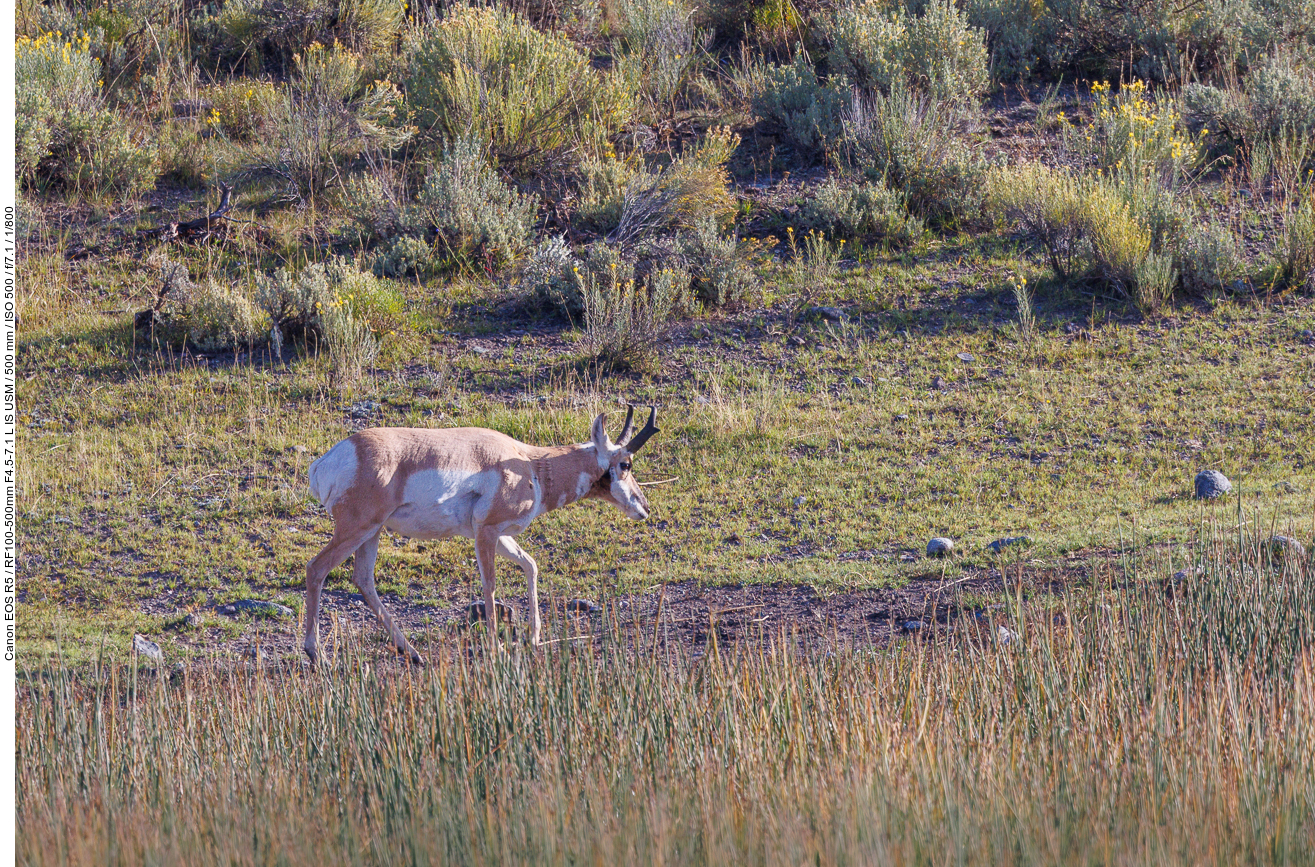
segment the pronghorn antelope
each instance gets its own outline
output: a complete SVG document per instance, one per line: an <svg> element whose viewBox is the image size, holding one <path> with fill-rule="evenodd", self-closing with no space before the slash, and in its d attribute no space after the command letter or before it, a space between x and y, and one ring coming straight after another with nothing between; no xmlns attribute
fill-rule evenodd
<svg viewBox="0 0 1315 867"><path fill-rule="evenodd" d="M304 649L313 664L318 660L318 607L322 588L328 573L355 552L353 579L364 599L388 631L396 649L418 664L421 659L382 604L375 589L374 573L380 533L384 528L401 535L428 540L463 536L474 539L486 613L494 612L495 553L519 564L528 581L532 643L540 643L536 562L513 540L538 516L584 498L602 498L636 521L648 518L648 502L631 472L632 455L657 431L653 406L645 426L632 436L633 405L616 443L609 440L603 413L594 420L589 443L545 448L527 445L497 431L479 428L432 429L380 428L363 430L340 442L309 467L310 492L335 519L333 538L307 566Z"/></svg>

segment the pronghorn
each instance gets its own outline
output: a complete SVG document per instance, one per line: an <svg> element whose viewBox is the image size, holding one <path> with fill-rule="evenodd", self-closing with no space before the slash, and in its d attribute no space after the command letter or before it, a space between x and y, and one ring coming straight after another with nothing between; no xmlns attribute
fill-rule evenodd
<svg viewBox="0 0 1315 867"><path fill-rule="evenodd" d="M589 443L546 448L524 444L500 432L481 428L428 429L378 428L363 430L338 443L309 467L310 492L334 518L333 538L307 566L304 649L313 664L318 660L318 607L322 588L328 573L355 552L353 579L367 604L387 629L395 648L418 664L422 660L379 601L373 574L382 529L423 540L464 536L474 540L486 614L494 614L495 553L520 565L528 581L532 644L539 644L541 624L537 596L538 565L514 540L538 516L584 498L602 498L636 521L648 518L648 502L631 472L632 455L656 432L654 407L645 426L632 437L633 405L616 444L607 436L604 413L594 420Z"/></svg>

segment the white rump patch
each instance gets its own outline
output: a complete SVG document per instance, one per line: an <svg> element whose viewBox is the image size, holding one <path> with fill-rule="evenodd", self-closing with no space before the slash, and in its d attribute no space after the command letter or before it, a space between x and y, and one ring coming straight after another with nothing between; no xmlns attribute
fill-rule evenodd
<svg viewBox="0 0 1315 867"><path fill-rule="evenodd" d="M336 502L354 485L358 469L358 458L355 445L349 440L345 439L336 444L329 452L312 463L308 472L310 492L331 514Z"/></svg>

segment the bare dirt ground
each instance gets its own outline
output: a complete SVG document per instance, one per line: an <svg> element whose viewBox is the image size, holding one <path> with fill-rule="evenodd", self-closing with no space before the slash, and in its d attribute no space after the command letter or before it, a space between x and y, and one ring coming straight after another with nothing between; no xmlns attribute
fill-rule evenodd
<svg viewBox="0 0 1315 867"><path fill-rule="evenodd" d="M1085 555L1056 565L1007 564L1004 568L949 568L943 578L940 566L900 587L852 592L821 592L809 585L704 586L694 581L677 582L643 593L588 600L559 598L541 591L540 602L545 642L601 643L616 637L628 646L679 651L696 658L713 645L723 648L791 645L805 652L882 645L905 638L942 636L966 630L992 634L1006 619L1005 589L1032 597L1059 594L1065 586L1086 584L1099 564L1107 564L1112 554ZM255 659L295 663L302 658L300 619L223 615L219 606L199 613L200 627L187 627L181 611L165 633L203 658L221 664L227 659ZM470 586L453 584L436 604L416 604L391 594L383 596L384 604L424 656L461 645L473 636ZM381 661L394 658L383 630L358 593L326 590L322 602L321 641L328 654L343 640L365 647ZM527 597L498 596L514 610L514 638L526 641ZM146 603L151 613L162 614L168 602L162 599Z"/></svg>

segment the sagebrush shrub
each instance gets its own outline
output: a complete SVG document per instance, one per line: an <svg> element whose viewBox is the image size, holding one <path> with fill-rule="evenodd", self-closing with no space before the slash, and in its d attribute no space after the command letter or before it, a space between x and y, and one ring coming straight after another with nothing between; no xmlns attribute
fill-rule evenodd
<svg viewBox="0 0 1315 867"><path fill-rule="evenodd" d="M990 83L985 38L980 30L969 25L965 14L950 0L931 0L919 15L910 15L902 5L892 10L876 0L867 1L839 8L829 22L826 32L832 46L828 58L829 69L859 87L889 94L898 84L927 94L935 100L967 104L976 103Z"/></svg>
<svg viewBox="0 0 1315 867"><path fill-rule="evenodd" d="M211 115L205 119L207 124L218 129L231 139L244 142L249 141L270 132L281 108L278 89L270 82L249 79L233 81L210 88L203 96L212 104Z"/></svg>
<svg viewBox="0 0 1315 867"><path fill-rule="evenodd" d="M642 94L651 105L669 105L683 86L697 59L703 41L694 24L695 9L683 0L619 0L608 7L615 20L615 33L620 43L620 73L632 92Z"/></svg>
<svg viewBox="0 0 1315 867"><path fill-rule="evenodd" d="M850 86L843 76L835 76L828 82L821 81L806 54L800 49L789 64L773 66L764 71L761 88L753 98L754 111L778 128L803 159L818 158L825 154L828 147L837 140L842 130L841 115L850 99Z"/></svg>
<svg viewBox="0 0 1315 867"><path fill-rule="evenodd" d="M338 43L328 48L315 43L304 53L296 56L294 80L286 87L273 134L262 138L250 171L284 181L291 199L306 200L342 182L347 164L368 149L391 150L406 142L415 130L398 122L401 98L395 86L381 79L366 83L367 73L362 58Z"/></svg>
<svg viewBox="0 0 1315 867"><path fill-rule="evenodd" d="M1178 279L1173 248L1177 238L1166 234L1157 237L1152 218L1135 207L1119 184L1097 177L1079 177L1030 162L1015 169L993 169L986 183L990 204L1042 246L1056 275L1067 282L1090 282L1129 298L1143 310L1152 311L1168 300Z"/></svg>
<svg viewBox="0 0 1315 867"><path fill-rule="evenodd" d="M841 158L849 168L900 192L910 212L934 225L949 226L976 219L981 208L981 182L988 163L966 131L964 118L951 103L939 102L897 84L888 96L877 92L869 97L855 96L850 109L845 114Z"/></svg>
<svg viewBox="0 0 1315 867"><path fill-rule="evenodd" d="M1279 244L1278 253L1281 283L1287 287L1315 291L1315 185L1308 183L1299 199L1298 204L1289 212Z"/></svg>
<svg viewBox="0 0 1315 867"><path fill-rule="evenodd" d="M382 341L402 328L405 320L404 299L391 284L359 269L351 262L336 257L326 262L313 264L295 273L283 268L258 282L254 300L285 339L325 348L332 353L336 347L348 347L362 327L369 333L374 349Z"/></svg>
<svg viewBox="0 0 1315 867"><path fill-rule="evenodd" d="M489 163L481 147L472 139L459 139L447 149L437 171L431 172L415 199L404 211L401 220L402 230L413 237L435 235L435 249L452 266L469 271L494 272L515 260L527 247L532 231L537 202L533 196L521 194L504 183Z"/></svg>
<svg viewBox="0 0 1315 867"><path fill-rule="evenodd" d="M606 234L612 232L620 222L624 205L626 189L634 178L643 171L642 159L637 157L621 160L611 153L599 158L587 157L579 166L577 201L573 219L580 227L598 234Z"/></svg>
<svg viewBox="0 0 1315 867"><path fill-rule="evenodd" d="M416 122L431 140L441 143L471 136L487 143L498 164L516 172L603 152L608 138L630 118L632 101L618 80L592 68L588 57L563 36L542 32L515 14L491 8L461 8L421 33L411 51L406 84L408 99L416 112Z"/></svg>
<svg viewBox="0 0 1315 867"><path fill-rule="evenodd" d="M989 58L989 66L992 77L999 82L1026 80L1036 68L1038 57L1038 43L1045 37L1044 8L1029 0L965 0L964 11L969 25L984 32Z"/></svg>
<svg viewBox="0 0 1315 867"><path fill-rule="evenodd" d="M589 268L572 272L578 276L584 327L584 347L601 366L617 370L643 370L652 367L658 346L665 335L670 321L679 308L681 299L680 281L669 273L655 272L642 282L635 280L633 268L622 269L617 261L603 269Z"/></svg>
<svg viewBox="0 0 1315 867"><path fill-rule="evenodd" d="M840 238L855 240L883 241L897 247L908 246L924 233L924 227L921 220L907 213L902 196L882 184L829 177L800 208L800 221L804 229L812 229Z"/></svg>
<svg viewBox="0 0 1315 867"><path fill-rule="evenodd" d="M714 221L706 220L681 237L681 255L692 279L692 289L697 300L708 308L737 308L747 306L757 300L760 290L760 283L751 262L758 249L756 243L722 233Z"/></svg>
<svg viewBox="0 0 1315 867"><path fill-rule="evenodd" d="M1197 222L1185 231L1179 242L1176 253L1176 265L1184 291L1203 294L1229 290L1242 273L1242 262L1239 256L1239 239L1228 228L1213 223Z"/></svg>
<svg viewBox="0 0 1315 867"><path fill-rule="evenodd" d="M250 296L233 287L209 280L195 287L185 306L182 320L185 325L187 342L200 352L216 352L248 348L267 340L271 321Z"/></svg>
<svg viewBox="0 0 1315 867"><path fill-rule="evenodd" d="M548 235L535 248L527 259L518 284L521 290L549 309L557 309L565 312L572 318L578 317L581 312L580 284L577 274L580 263L563 235Z"/></svg>
<svg viewBox="0 0 1315 867"><path fill-rule="evenodd" d="M368 57L389 50L397 40L405 22L406 0L227 0L212 13L207 9L194 19L193 28L198 49L209 53L209 62L220 61L230 66L240 63L253 72L260 72L269 66L273 72L282 72L295 66L297 56L317 44L338 43L355 53Z"/></svg>
<svg viewBox="0 0 1315 867"><path fill-rule="evenodd" d="M30 184L54 184L98 198L111 195L127 198L142 193L154 184L158 167L158 151L149 136L103 104L100 62L90 54L90 36L67 37L59 33L46 33L35 39L18 37L15 47L16 102L15 107L16 170L22 180Z"/></svg>
<svg viewBox="0 0 1315 867"><path fill-rule="evenodd" d="M729 178L724 166L739 143L739 137L726 128L715 128L709 132L693 151L676 159L664 169L656 172L644 171L634 176L625 187L618 225L609 236L610 240L626 244L657 234L692 228L708 219L720 225L728 222L734 211L734 199L728 188Z"/></svg>

